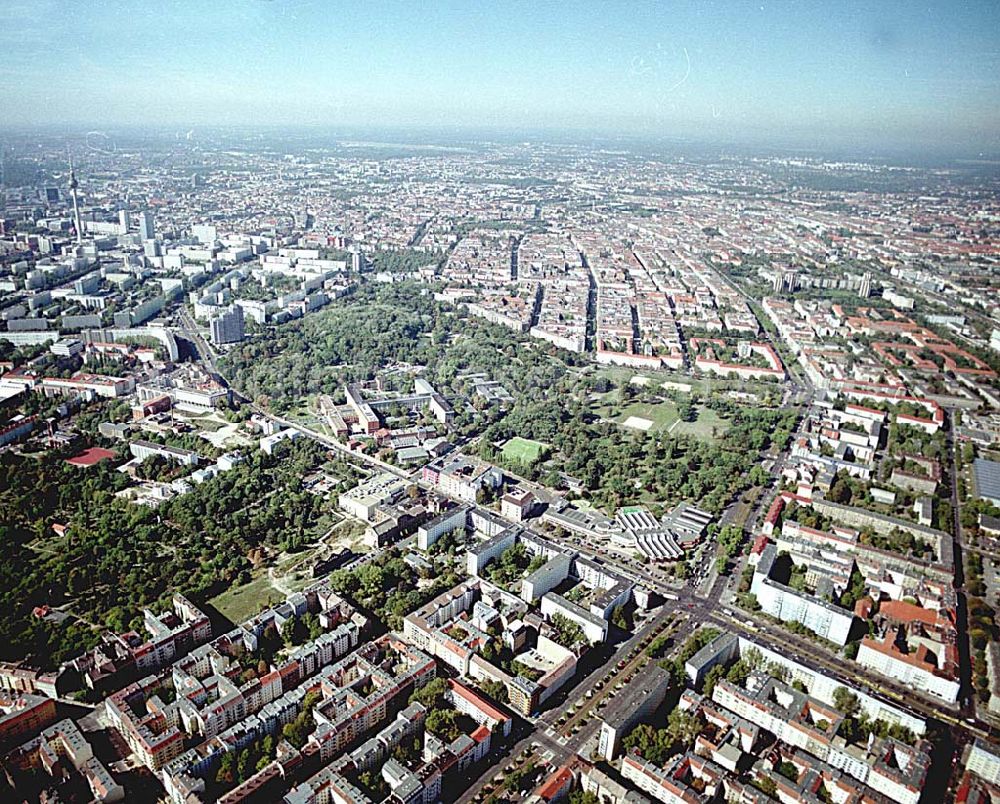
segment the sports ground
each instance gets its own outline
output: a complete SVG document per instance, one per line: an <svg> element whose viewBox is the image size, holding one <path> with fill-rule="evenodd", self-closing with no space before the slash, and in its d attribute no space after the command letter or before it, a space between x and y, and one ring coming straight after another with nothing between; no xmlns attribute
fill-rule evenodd
<svg viewBox="0 0 1000 804"><path fill-rule="evenodd" d="M530 465L539 459L548 446L544 443L520 437L514 437L505 443L502 449L502 454L505 459L526 465Z"/></svg>

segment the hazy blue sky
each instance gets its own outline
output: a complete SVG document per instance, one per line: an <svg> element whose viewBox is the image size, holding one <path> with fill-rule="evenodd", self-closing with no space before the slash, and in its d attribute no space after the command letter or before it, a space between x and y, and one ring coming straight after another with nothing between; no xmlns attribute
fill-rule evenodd
<svg viewBox="0 0 1000 804"><path fill-rule="evenodd" d="M201 0L194 2L138 0L0 0L0 124L49 123L283 124L559 127L658 135L706 137L819 136L862 143L943 142L986 147L1000 144L1000 1L878 2L819 1L621 2L399 2L316 0Z"/></svg>

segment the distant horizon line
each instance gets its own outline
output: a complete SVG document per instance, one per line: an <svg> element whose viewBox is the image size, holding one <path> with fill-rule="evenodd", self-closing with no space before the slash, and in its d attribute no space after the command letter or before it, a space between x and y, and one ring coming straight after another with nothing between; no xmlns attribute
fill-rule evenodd
<svg viewBox="0 0 1000 804"><path fill-rule="evenodd" d="M264 122L226 123L168 122L75 122L0 123L0 135L29 136L34 133L67 136L92 134L156 134L163 138L181 139L189 133L196 139L199 133L214 135L251 134L288 135L305 134L346 139L366 133L388 136L388 141L363 143L373 145L426 145L435 138L443 144L481 144L586 145L594 148L595 143L618 144L624 147L656 147L673 146L684 149L705 150L770 151L772 155L798 152L829 159L853 152L857 158L926 158L991 162L1000 158L1000 136L996 143L984 144L926 141L889 141L885 139L844 135L826 138L811 134L788 132L778 134L749 131L742 134L714 132L710 134L651 132L595 126L555 125L541 124L529 127L514 125L459 123L450 124L405 122L389 123ZM418 137L421 141L407 141L405 137Z"/></svg>

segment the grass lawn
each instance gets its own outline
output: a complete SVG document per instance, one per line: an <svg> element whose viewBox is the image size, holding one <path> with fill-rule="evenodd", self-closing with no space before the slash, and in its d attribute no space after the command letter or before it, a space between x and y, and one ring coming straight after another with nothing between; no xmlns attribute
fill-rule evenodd
<svg viewBox="0 0 1000 804"><path fill-rule="evenodd" d="M519 437L513 437L502 447L502 454L506 460L529 465L538 460L548 445L540 442Z"/></svg>
<svg viewBox="0 0 1000 804"><path fill-rule="evenodd" d="M622 385L627 383L635 376L656 376L651 372L642 373L632 369L616 366L601 366L594 371L594 376L606 378L616 385Z"/></svg>
<svg viewBox="0 0 1000 804"><path fill-rule="evenodd" d="M305 397L307 398L297 399L295 405L284 413L283 417L289 420L308 426L324 419L318 412L318 408L313 397Z"/></svg>
<svg viewBox="0 0 1000 804"><path fill-rule="evenodd" d="M716 437L721 436L729 426L727 421L719 417L716 412L706 407L699 406L697 419L693 422L680 422L676 404L671 400L656 403L633 402L621 409L621 413L613 417L614 422L623 427L629 419L650 421L652 424L644 431L649 433L668 432L672 435L689 435L704 439L713 439L713 427L716 432ZM614 391L592 402L592 412L603 418L611 418L612 406L609 402Z"/></svg>
<svg viewBox="0 0 1000 804"><path fill-rule="evenodd" d="M209 600L210 604L235 624L240 623L258 613L263 606L270 606L283 600L284 596L272 587L265 569L249 584L231 588L225 592Z"/></svg>
<svg viewBox="0 0 1000 804"><path fill-rule="evenodd" d="M729 427L729 423L718 416L716 412L706 407L699 406L697 419L693 422L679 422L670 433L675 434L687 434L698 438L707 439L713 439L713 427L717 437L722 435Z"/></svg>
<svg viewBox="0 0 1000 804"><path fill-rule="evenodd" d="M220 421L218 417L214 414L210 414L199 416L190 420L192 424L204 431L212 433L216 432L230 423L224 420Z"/></svg>
<svg viewBox="0 0 1000 804"><path fill-rule="evenodd" d="M324 537L327 544L333 548L349 548L357 552L366 552L370 549L362 541L367 528L366 524L352 518L344 518L341 522L334 525Z"/></svg>
<svg viewBox="0 0 1000 804"><path fill-rule="evenodd" d="M618 424L622 424L632 417L653 422L647 432L657 432L668 428L678 420L677 406L671 400L658 403L648 403L638 402L627 405L615 420Z"/></svg>
<svg viewBox="0 0 1000 804"><path fill-rule="evenodd" d="M308 549L297 553L283 554L274 567L273 574L277 583L284 589L291 591L300 591L316 581L312 576L312 567L318 557L319 553L318 549Z"/></svg>
<svg viewBox="0 0 1000 804"><path fill-rule="evenodd" d="M336 438L328 425L324 417L318 417L315 422L312 428L323 435L332 438Z"/></svg>
<svg viewBox="0 0 1000 804"><path fill-rule="evenodd" d="M220 418L219 414L213 411L205 413L196 414L177 412L173 413L175 417L183 420L187 423L203 432L214 433L228 424L225 420Z"/></svg>

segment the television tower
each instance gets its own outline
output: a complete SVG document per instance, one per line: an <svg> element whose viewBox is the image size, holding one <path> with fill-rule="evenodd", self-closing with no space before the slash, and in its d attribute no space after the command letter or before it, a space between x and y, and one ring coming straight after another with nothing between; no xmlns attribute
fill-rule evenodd
<svg viewBox="0 0 1000 804"><path fill-rule="evenodd" d="M72 161L72 157L70 157L70 177L69 186L72 196L74 212L74 224L76 229L77 243L82 244L83 227L79 209L77 192L78 184L75 174Z"/></svg>

